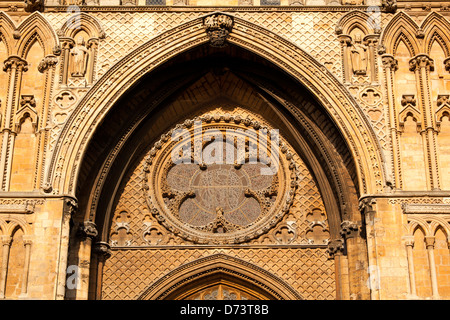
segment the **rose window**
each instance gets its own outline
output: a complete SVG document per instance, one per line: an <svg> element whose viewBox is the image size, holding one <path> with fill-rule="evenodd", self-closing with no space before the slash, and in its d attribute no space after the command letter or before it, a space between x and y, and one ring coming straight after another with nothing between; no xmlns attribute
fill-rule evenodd
<svg viewBox="0 0 450 320"><path fill-rule="evenodd" d="M195 119L186 121L162 136L148 154L144 168L144 188L151 212L168 230L190 241L197 243L238 243L250 240L266 232L275 225L290 208L297 183L297 174L291 154L283 141L274 139L273 131L256 121L225 115L206 115ZM174 139L176 130L183 134Z"/></svg>

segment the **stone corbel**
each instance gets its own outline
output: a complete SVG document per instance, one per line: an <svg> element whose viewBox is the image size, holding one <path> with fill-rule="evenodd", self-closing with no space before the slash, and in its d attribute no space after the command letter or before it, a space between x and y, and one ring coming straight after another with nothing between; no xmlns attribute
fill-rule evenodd
<svg viewBox="0 0 450 320"><path fill-rule="evenodd" d="M349 239L352 238L357 237L360 229L357 223L352 221L346 220L344 220L341 224L341 228L340 232L341 236L345 239Z"/></svg>
<svg viewBox="0 0 450 320"><path fill-rule="evenodd" d="M44 11L44 0L25 0L26 8L25 6L25 11L30 13L33 12L37 11L42 12Z"/></svg>
<svg viewBox="0 0 450 320"><path fill-rule="evenodd" d="M63 213L65 217L71 217L76 213L78 208L78 204L76 200L71 198L67 198L64 202L64 206Z"/></svg>
<svg viewBox="0 0 450 320"><path fill-rule="evenodd" d="M110 245L106 242L103 242L99 241L101 242L96 242L94 246L94 252L100 257L107 259L111 256L111 249Z"/></svg>
<svg viewBox="0 0 450 320"><path fill-rule="evenodd" d="M448 57L443 61L445 68L445 70L449 72L450 72L450 57Z"/></svg>
<svg viewBox="0 0 450 320"><path fill-rule="evenodd" d="M210 45L213 47L224 47L226 44L226 40L233 27L234 22L232 17L228 15L218 13L214 14L204 17L203 23L205 30L209 37L210 41Z"/></svg>
<svg viewBox="0 0 450 320"><path fill-rule="evenodd" d="M343 255L345 250L344 243L345 242L341 239L334 239L336 240L331 240L328 244L327 252L330 258L332 259L337 255Z"/></svg>
<svg viewBox="0 0 450 320"><path fill-rule="evenodd" d="M58 62L58 58L54 55L48 55L42 59L37 68L40 73L43 73L48 69L55 66L57 63Z"/></svg>
<svg viewBox="0 0 450 320"><path fill-rule="evenodd" d="M97 228L95 223L91 221L85 221L79 225L77 232L77 236L78 236L82 239L90 238L92 240L96 238L98 234Z"/></svg>
<svg viewBox="0 0 450 320"><path fill-rule="evenodd" d="M397 9L397 1L395 0L382 0L382 11L386 12L387 13L395 13Z"/></svg>

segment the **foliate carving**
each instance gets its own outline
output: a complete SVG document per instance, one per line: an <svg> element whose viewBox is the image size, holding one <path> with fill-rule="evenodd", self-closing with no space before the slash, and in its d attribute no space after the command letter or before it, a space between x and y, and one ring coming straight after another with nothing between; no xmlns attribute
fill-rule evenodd
<svg viewBox="0 0 450 320"><path fill-rule="evenodd" d="M64 216L70 217L74 215L76 212L78 208L78 204L76 200L74 199L69 198L64 200L64 208L63 210Z"/></svg>
<svg viewBox="0 0 450 320"><path fill-rule="evenodd" d="M111 258L111 249L110 245L106 242L96 242L94 246L94 252L99 256L105 259L108 259L110 256Z"/></svg>
<svg viewBox="0 0 450 320"><path fill-rule="evenodd" d="M17 56L10 56L9 58L4 61L4 64L3 71L6 71L5 72L14 68L20 71L24 71L24 72L28 70L28 66L27 62L23 59Z"/></svg>
<svg viewBox="0 0 450 320"><path fill-rule="evenodd" d="M290 152L283 142L279 153L271 149L270 155L260 141L258 161L254 157L257 132L270 132L269 128L259 122L249 118L244 119L227 114L207 114L192 120L187 120L162 136L148 154L143 170L145 175L143 189L145 191L151 214L170 231L189 241L197 243L241 243L257 237L271 229L291 207L297 186L297 168ZM180 129L186 137L178 144L173 138ZM219 156L213 160L205 161L205 155L210 155L213 150ZM270 145L277 144L271 134ZM174 162L173 154L177 156L181 162ZM251 130L253 137L243 130ZM215 132L215 136L209 136L210 132ZM218 142L229 141L224 144ZM232 136L227 136L232 131Z"/></svg>
<svg viewBox="0 0 450 320"><path fill-rule="evenodd" d="M337 239L335 240L331 240L328 244L327 253L329 254L330 258L334 258L336 255L343 254L344 252L344 241L341 239Z"/></svg>
<svg viewBox="0 0 450 320"><path fill-rule="evenodd" d="M25 6L25 11L28 12L33 12L37 11L42 12L44 11L44 0L25 0L26 8Z"/></svg>
<svg viewBox="0 0 450 320"><path fill-rule="evenodd" d="M346 239L355 237L357 236L359 231L359 227L358 224L352 221L351 221L346 220L341 223L341 229L340 233L342 237L346 238Z"/></svg>
<svg viewBox="0 0 450 320"><path fill-rule="evenodd" d="M395 0L383 0L382 3L382 8L384 12L391 13L395 13L397 9L397 1Z"/></svg>
<svg viewBox="0 0 450 320"><path fill-rule="evenodd" d="M231 31L233 26L233 21L232 17L227 15L221 14L214 14L204 18L203 24L208 35L210 39L210 45L213 47L221 47L225 46L226 39Z"/></svg>
<svg viewBox="0 0 450 320"><path fill-rule="evenodd" d="M84 221L81 225L80 223L77 233L77 235L82 238L87 238L94 239L97 237L98 233L97 228L95 223L91 221Z"/></svg>
<svg viewBox="0 0 450 320"><path fill-rule="evenodd" d="M394 71L398 70L398 60L394 58L394 56L387 54L383 54L382 57L382 63L384 68L388 68Z"/></svg>
<svg viewBox="0 0 450 320"><path fill-rule="evenodd" d="M38 65L38 67L37 67L39 72L42 73L50 67L52 67L56 65L58 61L58 58L54 55L49 55L45 57L44 57Z"/></svg>
<svg viewBox="0 0 450 320"><path fill-rule="evenodd" d="M410 71L414 71L419 68L427 68L431 71L435 70L434 69L434 62L428 55L424 54L420 54L412 58L409 62L409 69Z"/></svg>
<svg viewBox="0 0 450 320"><path fill-rule="evenodd" d="M447 58L443 61L445 68L446 71L450 72L450 57Z"/></svg>

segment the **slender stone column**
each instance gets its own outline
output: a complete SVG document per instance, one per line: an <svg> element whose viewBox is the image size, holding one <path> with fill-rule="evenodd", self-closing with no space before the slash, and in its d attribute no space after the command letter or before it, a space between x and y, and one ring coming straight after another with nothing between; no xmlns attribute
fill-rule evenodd
<svg viewBox="0 0 450 320"><path fill-rule="evenodd" d="M438 286L435 261L434 254L435 237L433 236L425 236L425 240L428 256L430 272L433 299L439 299Z"/></svg>
<svg viewBox="0 0 450 320"><path fill-rule="evenodd" d="M344 250L344 242L341 238L336 240L333 240L328 243L328 253L330 258L334 259L335 263L335 271L336 293L336 300L344 300L349 298L344 295L349 290L344 290L344 286L348 286L348 272L342 272L343 265L342 261Z"/></svg>
<svg viewBox="0 0 450 320"><path fill-rule="evenodd" d="M370 282L370 291L372 300L380 300L380 293L378 285L379 279L378 271L374 276L373 272L375 268L376 272L378 270L377 249L377 245L375 227L375 215L376 213L375 208L376 200L372 198L366 198L360 201L359 209L364 218L366 233L368 256L369 264L370 280L375 280ZM372 285L375 283L377 285Z"/></svg>
<svg viewBox="0 0 450 320"><path fill-rule="evenodd" d="M417 297L417 294L415 276L414 261L413 254L414 240L414 236L407 236L409 237L405 237L405 242L407 253L408 265L410 288L410 293L413 297Z"/></svg>
<svg viewBox="0 0 450 320"><path fill-rule="evenodd" d="M76 300L84 300L88 299L90 270L91 258L92 244L98 233L96 225L91 221L84 221L80 226L78 230L77 234L80 239L80 247L78 252L79 264L79 280L80 278L79 286L76 291Z"/></svg>
<svg viewBox="0 0 450 320"><path fill-rule="evenodd" d="M61 73L61 82L63 85L67 85L68 81L69 69L70 55L70 51L73 47L75 43L73 39L64 37L65 38L60 38L61 44L62 53L61 54L61 58L63 62Z"/></svg>
<svg viewBox="0 0 450 320"><path fill-rule="evenodd" d="M98 38L92 38L87 41L87 47L89 50L89 57L87 71L87 80L88 84L92 84L94 81L95 68L95 63L97 59L97 51L99 40Z"/></svg>
<svg viewBox="0 0 450 320"><path fill-rule="evenodd" d="M360 233L360 227L357 222L345 220L341 224L341 229L340 233L345 242L346 251L348 262L348 266L350 295L350 299L360 300L369 299L370 295L369 289L367 283L364 279L367 278L367 266L364 259L364 249L366 245L362 243L362 239Z"/></svg>
<svg viewBox="0 0 450 320"><path fill-rule="evenodd" d="M395 103L394 94L395 71L398 70L398 62L392 55L386 54L382 54L382 62L385 73L386 82L388 106L389 113L388 120L388 124L390 133L391 143L392 163L392 167L394 180L393 185L395 189L402 189L402 182L401 178L402 170L400 160L399 148L398 127L399 127Z"/></svg>
<svg viewBox="0 0 450 320"><path fill-rule="evenodd" d="M429 73L434 70L434 62L427 54L420 54L409 60L410 70L416 73L417 90L421 98L419 100L420 105L423 116L424 129L421 133L424 143L424 153L426 158L427 176L427 181L429 190L440 190L440 185L439 176L437 164L438 164L436 138L437 133L433 107Z"/></svg>
<svg viewBox="0 0 450 320"><path fill-rule="evenodd" d="M65 199L62 218L61 229L60 250L59 265L56 288L55 300L63 300L65 296L66 279L67 269L68 249L69 245L70 223L72 216L76 211L78 206L76 200L72 199Z"/></svg>
<svg viewBox="0 0 450 320"><path fill-rule="evenodd" d="M344 84L350 84L351 82L351 75L349 61L349 49L348 49L352 42L351 36L343 34L340 34L338 37L339 40L342 48L343 64L343 72Z"/></svg>
<svg viewBox="0 0 450 320"><path fill-rule="evenodd" d="M96 290L95 299L97 300L101 300L102 296L102 288L103 274L103 270L105 262L111 255L110 245L108 243L104 242L97 242L94 247L94 251L97 255L98 267L97 265L96 286Z"/></svg>
<svg viewBox="0 0 450 320"><path fill-rule="evenodd" d="M23 298L27 296L28 290L28 277L29 273L30 257L32 240L31 239L31 235L25 235L24 234L23 239L25 250L24 266L22 280L22 284L21 293L20 297Z"/></svg>
<svg viewBox="0 0 450 320"><path fill-rule="evenodd" d="M8 191L11 170L10 170L12 159L12 151L14 144L15 134L13 131L13 120L15 108L18 104L18 99L20 92L22 73L28 71L27 62L18 56L11 56L4 61L4 71L9 73L9 79L7 95L7 99L4 122L3 129L3 135L0 159L0 175L1 191Z"/></svg>
<svg viewBox="0 0 450 320"><path fill-rule="evenodd" d="M364 41L367 45L368 46L369 58L370 74L371 82L372 84L376 84L377 80L376 57L376 49L378 44L379 34L371 34L364 37Z"/></svg>
<svg viewBox="0 0 450 320"><path fill-rule="evenodd" d="M9 257L11 242L12 244L12 237L8 235L2 235L0 238L2 246L2 261L0 277L0 299L5 299L6 283L7 273Z"/></svg>

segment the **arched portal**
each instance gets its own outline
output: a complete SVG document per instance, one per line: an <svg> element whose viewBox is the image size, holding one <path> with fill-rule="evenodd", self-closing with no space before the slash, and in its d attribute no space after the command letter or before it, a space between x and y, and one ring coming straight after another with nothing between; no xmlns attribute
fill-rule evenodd
<svg viewBox="0 0 450 320"><path fill-rule="evenodd" d="M142 292L139 297L140 300L150 300L148 299L160 300L164 299L171 300L192 300L196 299L209 300L301 300L302 298L292 287L281 279L272 275L265 270L243 260L222 254L215 254L183 265L173 270L166 276L159 279L153 283Z"/></svg>
<svg viewBox="0 0 450 320"><path fill-rule="evenodd" d="M382 164L376 140L357 104L333 76L304 52L287 41L237 17L225 47L211 47L201 17L166 33L137 49L106 73L79 104L66 124L56 145L47 180L53 192L75 192L79 201L79 213L75 216L69 258L71 264L80 264L90 253L83 238L77 238L77 228L94 222L98 230L90 274L91 298L137 298L142 285L149 285L178 266L223 250L235 257L246 256L262 268L290 283L298 293L313 299L342 297L349 292L361 298L366 296L364 264L367 259L364 240L355 230L359 229L358 196L382 188ZM278 130L285 144L286 171L295 167L296 173L285 171L286 176L301 177L292 183L301 191L286 190L282 199L286 205L273 206L281 197L276 180L258 195L244 184L245 197L254 199L261 213L255 214L255 222L266 211L273 215L257 226L246 225L235 245L228 236L225 241L208 241L208 236L187 232L178 224L163 223L171 216L179 217L178 209L186 202L187 195L174 195L173 190L158 189L162 200L176 209L161 216L157 210L165 210L163 205L152 208L144 191L153 187L145 173L159 171L159 167L149 168L151 155L161 148L161 139L174 129L199 119L208 120L215 121L218 129L227 127L230 121L258 130L261 125ZM327 244L346 241L345 252L352 261L337 265L328 258ZM215 231L226 225L198 223L197 227ZM125 292L112 287L124 280L134 283L123 285ZM127 273L120 274L119 270L128 270L139 277L133 280ZM118 296L108 297L108 290L122 293ZM86 293L76 291L68 294L69 298ZM343 223L350 231L343 236L341 229ZM354 279L343 279L350 273ZM236 224L236 220L228 219L228 223ZM73 126L83 130L72 131ZM243 227L237 223L236 231Z"/></svg>

